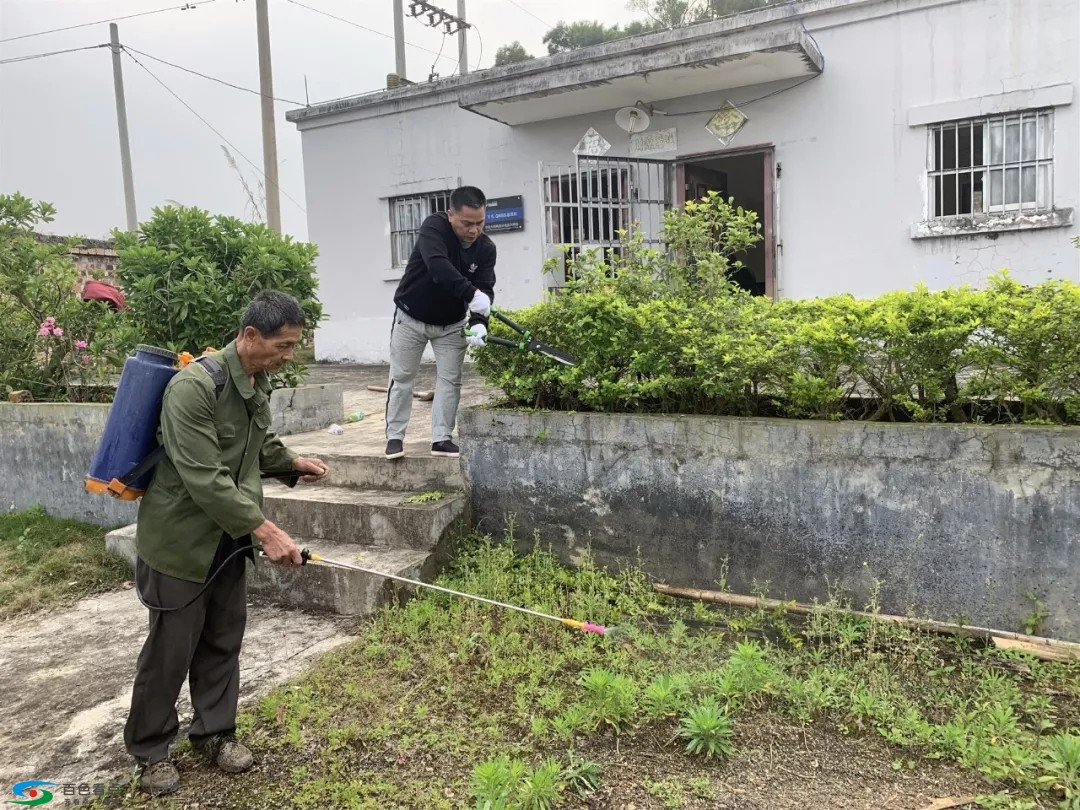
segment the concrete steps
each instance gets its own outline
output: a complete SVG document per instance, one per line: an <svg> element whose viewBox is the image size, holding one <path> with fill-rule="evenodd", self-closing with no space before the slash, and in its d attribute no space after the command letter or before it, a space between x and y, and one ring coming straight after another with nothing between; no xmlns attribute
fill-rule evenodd
<svg viewBox="0 0 1080 810"><path fill-rule="evenodd" d="M278 483L264 485L264 514L290 535L386 548L430 549L437 545L447 529L465 511L465 495L460 492L446 494L438 500L410 504L406 498L424 494L389 490L361 489L327 485L309 486L299 485L292 489Z"/></svg>
<svg viewBox="0 0 1080 810"><path fill-rule="evenodd" d="M467 523L467 503L458 459L433 458L421 442L407 444L407 457L390 462L367 446L358 452L325 452L325 437L310 434L294 438L317 446L296 449L306 455L320 457L330 465L332 476L316 485L300 484L293 489L274 481L264 482L264 515L291 535L297 544L330 559L420 581L430 581L437 573L451 532ZM248 590L253 599L296 608L353 616L366 616L415 589L374 574L313 564L297 568L282 568L259 558L248 569ZM106 535L107 549L135 564L136 525L129 525Z"/></svg>
<svg viewBox="0 0 1080 810"><path fill-rule="evenodd" d="M254 565L248 566L248 592L251 597L284 606L351 616L370 615L402 594L414 591L414 587L371 574L319 564L309 564L299 568L276 566L257 556ZM353 543L343 543L292 535L295 542L327 559L357 565L374 571L429 582L439 572L438 549L387 548ZM136 525L132 524L106 534L106 546L110 552L126 559L134 568L136 559Z"/></svg>
<svg viewBox="0 0 1080 810"><path fill-rule="evenodd" d="M458 459L437 458L430 456L427 445L406 446L407 456L389 462L384 458L376 458L331 452L311 452L306 455L320 458L330 466L331 472L325 483L334 486L362 489L380 489L413 492L459 492L464 490L464 483Z"/></svg>
<svg viewBox="0 0 1080 810"><path fill-rule="evenodd" d="M260 558L250 570L248 585L249 594L276 604L310 610L324 611L344 615L369 615L383 605L396 600L396 594L416 590L411 586L371 574L318 564L308 564L300 568L276 566ZM331 543L295 538L302 548L307 548L328 559L420 581L430 581L437 573L436 557L431 550L397 549L379 549L359 544Z"/></svg>

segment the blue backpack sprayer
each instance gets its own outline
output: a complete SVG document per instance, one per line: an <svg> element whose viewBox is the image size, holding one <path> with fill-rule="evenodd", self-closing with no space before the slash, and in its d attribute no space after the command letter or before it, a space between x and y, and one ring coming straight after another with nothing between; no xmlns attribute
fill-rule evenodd
<svg viewBox="0 0 1080 810"><path fill-rule="evenodd" d="M95 494L107 494L123 501L135 501L145 493L151 482L154 467L166 454L157 439L163 397L168 383L179 370L192 362L200 364L212 377L218 398L229 379L229 374L217 358L207 352L197 359L188 353L178 353L141 343L125 362L115 398L102 436L85 480L85 491ZM570 628L604 635L615 629L570 618L560 617L428 583L325 558L305 548L301 554L302 564L313 563L357 571L419 587L501 607L537 617L556 621ZM181 610L193 604L234 557L249 550L245 546L233 552L208 576L203 588L184 605L166 608L147 604L136 584L135 591L141 603L154 612L171 612ZM297 483L301 474L291 471L263 473L262 478L288 479L290 487ZM527 348L508 341L515 348Z"/></svg>

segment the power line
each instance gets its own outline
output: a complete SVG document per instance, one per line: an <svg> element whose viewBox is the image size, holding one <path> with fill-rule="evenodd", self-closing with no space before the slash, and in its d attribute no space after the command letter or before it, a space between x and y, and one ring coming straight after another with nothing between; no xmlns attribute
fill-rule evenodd
<svg viewBox="0 0 1080 810"><path fill-rule="evenodd" d="M472 28L476 33L479 44L479 53L477 61L474 66L474 70L479 70L482 61L483 49L484 49L482 37L478 28L473 24Z"/></svg>
<svg viewBox="0 0 1080 810"><path fill-rule="evenodd" d="M4 43L29 38L86 27L152 15L165 12L178 10L182 11L193 9L198 6L216 2L216 0L197 0L197 2L187 2L182 6L175 6L118 17L38 32L0 39L0 43Z"/></svg>
<svg viewBox="0 0 1080 810"><path fill-rule="evenodd" d="M435 65L442 54L447 35L444 31L440 45L439 52L436 58L433 62L429 74L429 81L433 81L437 75L435 71ZM459 69L455 66L454 73Z"/></svg>
<svg viewBox="0 0 1080 810"><path fill-rule="evenodd" d="M311 6L306 5L298 0L286 0L289 2L313 12L361 29L388 39L394 40L393 35L371 28ZM434 50L405 41L405 45L436 55L437 58L448 59L452 60L452 57L445 56Z"/></svg>
<svg viewBox="0 0 1080 810"><path fill-rule="evenodd" d="M0 60L0 65L33 60L58 55L88 50L111 47L109 43L102 44L49 52L34 54Z"/></svg>
<svg viewBox="0 0 1080 810"><path fill-rule="evenodd" d="M555 28L550 24L514 0L509 0L509 2L520 10L532 17L550 29Z"/></svg>
<svg viewBox="0 0 1080 810"><path fill-rule="evenodd" d="M123 49L140 55L165 65L235 89L262 97L262 93L256 90L233 84L229 82L165 60L123 44ZM305 103L279 97L271 96L274 100L298 106L307 106Z"/></svg>
<svg viewBox="0 0 1080 810"><path fill-rule="evenodd" d="M194 115L216 135L228 145L259 173L266 181L270 182L263 171L220 132L177 94L127 49L124 48L126 55L142 68L170 94ZM272 183L278 190L283 195L296 205L302 212L307 213L304 207L281 188L279 184Z"/></svg>

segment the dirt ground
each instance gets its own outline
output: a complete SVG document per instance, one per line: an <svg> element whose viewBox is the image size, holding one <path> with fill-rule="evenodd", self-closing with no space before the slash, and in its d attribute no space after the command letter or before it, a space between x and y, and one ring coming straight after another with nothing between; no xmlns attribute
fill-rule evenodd
<svg viewBox="0 0 1080 810"><path fill-rule="evenodd" d="M129 706L135 663L147 629L147 613L131 589L88 598L63 611L19 617L0 623L0 775L4 789L19 781L36 779L65 783L101 783L128 765L122 735ZM241 661L241 701L245 706L277 684L300 673L311 660L350 639L349 622L265 606L252 606ZM190 703L185 685L180 701L181 733L190 717Z"/></svg>

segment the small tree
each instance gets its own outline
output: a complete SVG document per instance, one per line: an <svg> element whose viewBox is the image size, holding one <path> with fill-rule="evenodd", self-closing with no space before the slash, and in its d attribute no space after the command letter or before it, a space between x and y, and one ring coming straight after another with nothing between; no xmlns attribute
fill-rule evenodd
<svg viewBox="0 0 1080 810"><path fill-rule="evenodd" d="M120 261L119 278L127 296L129 320L138 331L139 341L178 351L200 353L207 348L220 348L234 337L246 305L261 289L276 289L293 295L302 303L310 329L322 318L322 308L316 297L317 281L314 263L318 248L272 232L265 224L242 221L234 217L214 216L198 208L167 207L154 210L152 219L142 225L138 234L116 232L117 251ZM294 385L301 378L301 368L293 363L275 379L275 385Z"/></svg>
<svg viewBox="0 0 1080 810"><path fill-rule="evenodd" d="M543 41L547 47L550 55L598 44L620 38L625 35L619 25L607 26L598 21L580 21L569 23L560 21L556 26L545 34Z"/></svg>
<svg viewBox="0 0 1080 810"><path fill-rule="evenodd" d="M506 65L527 61L535 58L532 54L528 53L519 41L514 41L513 43L500 47L496 52L494 64L496 67Z"/></svg>

